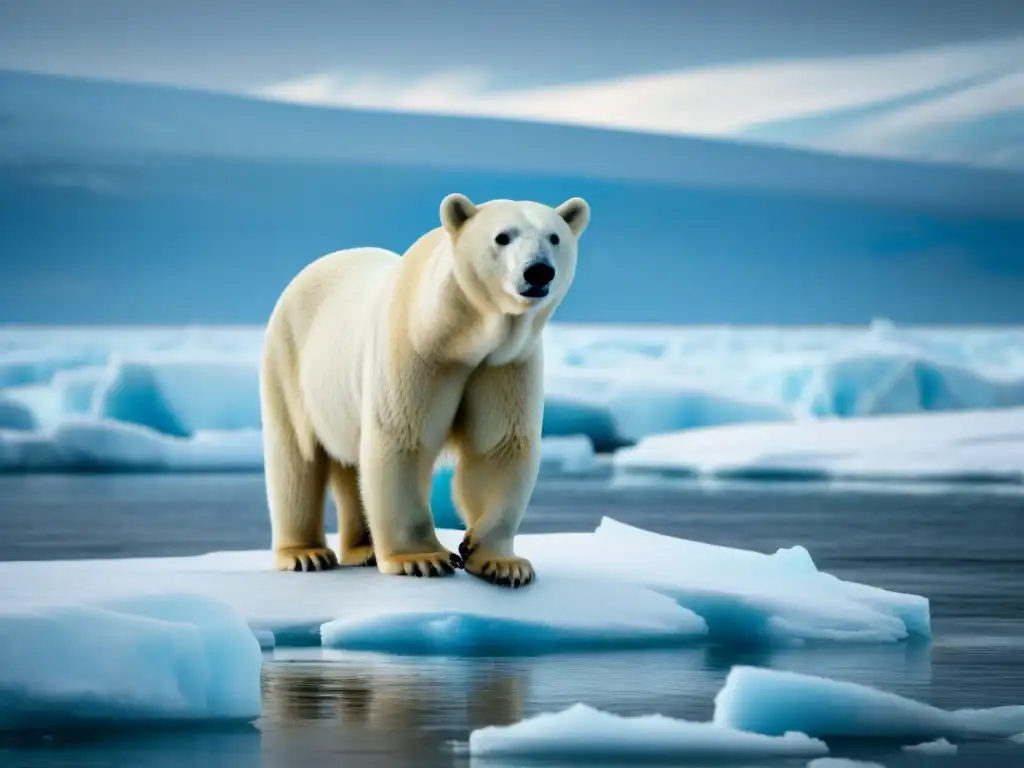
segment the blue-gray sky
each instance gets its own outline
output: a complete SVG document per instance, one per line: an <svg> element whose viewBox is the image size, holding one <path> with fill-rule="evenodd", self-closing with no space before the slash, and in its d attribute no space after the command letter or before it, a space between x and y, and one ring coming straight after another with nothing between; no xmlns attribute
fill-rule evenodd
<svg viewBox="0 0 1024 768"><path fill-rule="evenodd" d="M601 0L591 2L422 0L375 0L357 3L338 0L6 0L0 7L0 67L178 84L219 89L246 90L319 71L366 70L411 77L433 69L477 67L492 71L500 84L517 86L573 81L769 58L812 57L881 53L1024 34L1024 4L1018 0Z"/></svg>

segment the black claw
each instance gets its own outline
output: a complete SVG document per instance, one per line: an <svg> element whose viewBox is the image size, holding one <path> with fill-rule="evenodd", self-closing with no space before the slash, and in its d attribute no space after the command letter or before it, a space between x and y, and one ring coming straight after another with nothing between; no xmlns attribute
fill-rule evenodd
<svg viewBox="0 0 1024 768"><path fill-rule="evenodd" d="M514 580L513 578L511 585L513 589L518 589L522 584L521 580L519 578L515 578Z"/></svg>
<svg viewBox="0 0 1024 768"><path fill-rule="evenodd" d="M325 559L319 554L314 554L310 556L311 564L311 570L320 570L325 569Z"/></svg>
<svg viewBox="0 0 1024 768"><path fill-rule="evenodd" d="M468 538L464 538L459 547L459 554L463 562L467 561L470 557L472 553L473 549L468 542Z"/></svg>
<svg viewBox="0 0 1024 768"><path fill-rule="evenodd" d="M364 562L366 566L377 566L377 561L375 553L370 555L368 559Z"/></svg>
<svg viewBox="0 0 1024 768"><path fill-rule="evenodd" d="M455 568L454 564L442 562L439 567L441 572L448 574L452 574L455 572Z"/></svg>
<svg viewBox="0 0 1024 768"><path fill-rule="evenodd" d="M453 568L458 569L464 569L464 563L463 558L456 554L452 553L450 556L450 563Z"/></svg>
<svg viewBox="0 0 1024 768"><path fill-rule="evenodd" d="M412 566L412 571L414 576L419 577L424 577L420 567L418 563L414 563Z"/></svg>
<svg viewBox="0 0 1024 768"><path fill-rule="evenodd" d="M303 571L303 566L302 562L300 558L296 558L295 562L293 566L293 572L299 572Z"/></svg>

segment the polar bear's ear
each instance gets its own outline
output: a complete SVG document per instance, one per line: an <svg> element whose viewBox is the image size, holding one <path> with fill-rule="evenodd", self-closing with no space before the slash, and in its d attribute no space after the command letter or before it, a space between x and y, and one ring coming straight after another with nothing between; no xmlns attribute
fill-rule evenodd
<svg viewBox="0 0 1024 768"><path fill-rule="evenodd" d="M477 213L477 207L465 196L458 193L452 193L444 198L440 207L440 219L445 230L452 236L456 235L468 220Z"/></svg>
<svg viewBox="0 0 1024 768"><path fill-rule="evenodd" d="M564 202L555 209L567 224L575 237L579 238L587 227L590 220L590 208L588 203L583 199L579 197L574 197Z"/></svg>

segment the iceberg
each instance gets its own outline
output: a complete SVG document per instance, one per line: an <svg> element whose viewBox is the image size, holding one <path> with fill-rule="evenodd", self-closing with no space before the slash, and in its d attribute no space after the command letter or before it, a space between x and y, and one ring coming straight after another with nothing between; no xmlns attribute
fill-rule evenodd
<svg viewBox="0 0 1024 768"><path fill-rule="evenodd" d="M469 737L468 750L471 757L569 760L585 762L680 761L747 762L754 759L781 758L804 758L827 754L828 750L824 742L794 732L778 736L767 736L739 731L706 723L672 719L659 715L624 717L577 704L559 712L541 714L508 726L492 726L474 730Z"/></svg>
<svg viewBox="0 0 1024 768"><path fill-rule="evenodd" d="M594 533L527 534L517 537L517 552L533 561L540 578L524 590L499 590L462 572L441 580L404 579L380 574L375 568L344 568L318 574L273 572L269 551L211 553L195 557L0 563L0 582L10 586L0 594L0 611L23 613L40 607L61 607L68 583L75 583L76 598L89 604L186 592L221 602L245 619L263 647L309 645L413 655L529 655L598 648L690 646L707 642L736 647L824 643L893 644L930 634L928 600L843 581L818 572L802 547L767 555L660 536L606 519ZM460 529L440 529L441 542L454 550L463 537Z"/></svg>
<svg viewBox="0 0 1024 768"><path fill-rule="evenodd" d="M250 722L261 715L260 671L263 658L259 644L245 621L224 604L205 596L169 593L72 605L61 604L12 606L6 598L0 612L0 731L111 727L161 723Z"/></svg>
<svg viewBox="0 0 1024 768"><path fill-rule="evenodd" d="M921 414L851 419L810 420L784 424L740 425L649 436L614 456L615 469L627 473L646 472L748 479L822 479L872 481L909 481L1024 483L1024 408L936 414Z"/></svg>
<svg viewBox="0 0 1024 768"><path fill-rule="evenodd" d="M739 666L733 668L715 699L714 723L721 726L777 736L794 729L820 739L867 738L901 742L906 745L942 739L953 741L1005 739L1024 730L1024 706L1009 706L986 709L944 710L887 692L853 683L789 672Z"/></svg>
<svg viewBox="0 0 1024 768"><path fill-rule="evenodd" d="M923 419L960 415L987 423L985 415L1024 407L1024 332L1020 329L905 329L877 321L869 329L667 328L552 325L546 329L544 437L587 437L596 451L609 452L663 434L735 434L738 441L767 440L779 430L832 429L832 422L873 425L877 416L918 415ZM14 328L0 329L0 436L0 469L20 471L33 462L38 468L67 469L71 454L56 447L64 427L74 431L91 422L94 434L128 425L164 438L200 442L213 439L233 447L198 447L185 462L190 468L217 471L238 465L237 445L259 431L258 371L263 327L227 328L138 328L125 330ZM112 453L101 461L84 457L81 468L133 469L129 458ZM949 455L946 470L971 479L986 456L964 457L966 468L955 467L958 456ZM852 448L871 453L875 437L856 428L849 435ZM820 462L784 469L798 476L823 476ZM261 465L257 452L248 452L245 464L255 470ZM177 459L164 458L156 466L176 472ZM167 456L191 450L176 446L165 450Z"/></svg>

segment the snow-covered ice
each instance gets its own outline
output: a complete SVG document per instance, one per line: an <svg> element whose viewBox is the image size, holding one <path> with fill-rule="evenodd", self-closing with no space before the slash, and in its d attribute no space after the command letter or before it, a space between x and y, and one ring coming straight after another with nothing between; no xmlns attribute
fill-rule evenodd
<svg viewBox="0 0 1024 768"><path fill-rule="evenodd" d="M753 435L776 423L803 430L832 429L830 423L814 424L819 418L861 421L867 416L973 411L1024 406L1024 329L904 329L880 321L865 329L638 328L553 325L546 330L546 379L545 434L550 437L586 435L600 451L674 431L747 424ZM179 470L259 469L262 459L259 443L258 364L263 328L186 328L130 329L0 328L0 469L119 468ZM975 437L990 443L945 454L941 472L974 476L1004 433L989 434L977 426ZM810 457L798 470L815 473L820 469ZM871 434L853 431L850 440L875 440ZM907 463L905 470L913 475L921 467ZM818 464L829 457L818 452Z"/></svg>
<svg viewBox="0 0 1024 768"><path fill-rule="evenodd" d="M799 733L771 736L743 732L706 723L672 719L657 714L625 717L577 704L559 712L541 714L508 726L491 726L475 730L469 736L469 752L472 757L552 759L586 761L710 760L715 762L773 758L804 758L827 754L827 746L822 742Z"/></svg>
<svg viewBox="0 0 1024 768"><path fill-rule="evenodd" d="M808 762L806 768L885 768L885 766L876 762L861 761L846 758L826 757L817 758Z"/></svg>
<svg viewBox="0 0 1024 768"><path fill-rule="evenodd" d="M925 639L931 636L929 604L927 598L882 590L870 586L846 582L817 569L809 552L799 545L768 554L706 544L653 533L605 517L584 548L569 542L557 549L557 562L571 564L576 571L603 574L642 585L669 596L704 618L714 641L730 644L762 644L824 641L859 642L889 642L911 638ZM523 537L522 551L527 554L535 544L544 547L551 537Z"/></svg>
<svg viewBox="0 0 1024 768"><path fill-rule="evenodd" d="M847 480L920 480L950 482L1024 483L1024 407L1007 409L936 414L918 414L842 420L834 419L763 425L747 424L648 436L633 447L621 450L613 457L616 469L623 472L652 472L732 478L813 478Z"/></svg>
<svg viewBox="0 0 1024 768"><path fill-rule="evenodd" d="M0 613L0 730L88 727L160 722L251 721L261 714L260 675L262 656L259 644L245 621L224 604L208 597L171 593L119 598L90 603L81 599L74 576L57 575L62 584L47 605L19 593L19 582L10 581L18 566L7 564L1 581L5 586ZM67 605L69 584L76 585L74 605Z"/></svg>
<svg viewBox="0 0 1024 768"><path fill-rule="evenodd" d="M771 555L712 546L654 534L605 519L595 533L533 534L517 537L517 552L531 559L540 577L529 589L499 590L462 572L443 580L403 579L381 575L374 568L347 568L319 574L272 572L269 552L220 552L196 557L81 561L0 563L0 610L9 613L62 605L69 584L75 584L75 600L92 603L177 592L197 593L222 602L244 617L268 647L270 631L277 646L306 644L407 654L467 655L482 654L531 654L596 648L655 647L711 641L740 646L802 643L890 643L930 635L928 600L840 580L819 572L803 548L786 549ZM460 530L439 530L441 541L454 550L463 536Z"/></svg>
<svg viewBox="0 0 1024 768"><path fill-rule="evenodd" d="M775 736L796 730L818 738L870 738L894 740L909 744L944 739L952 741L1005 739L1024 730L1024 705L981 709L944 710L888 692L848 682L776 670L737 666L730 671L725 684L716 697L713 721L718 725Z"/></svg>

